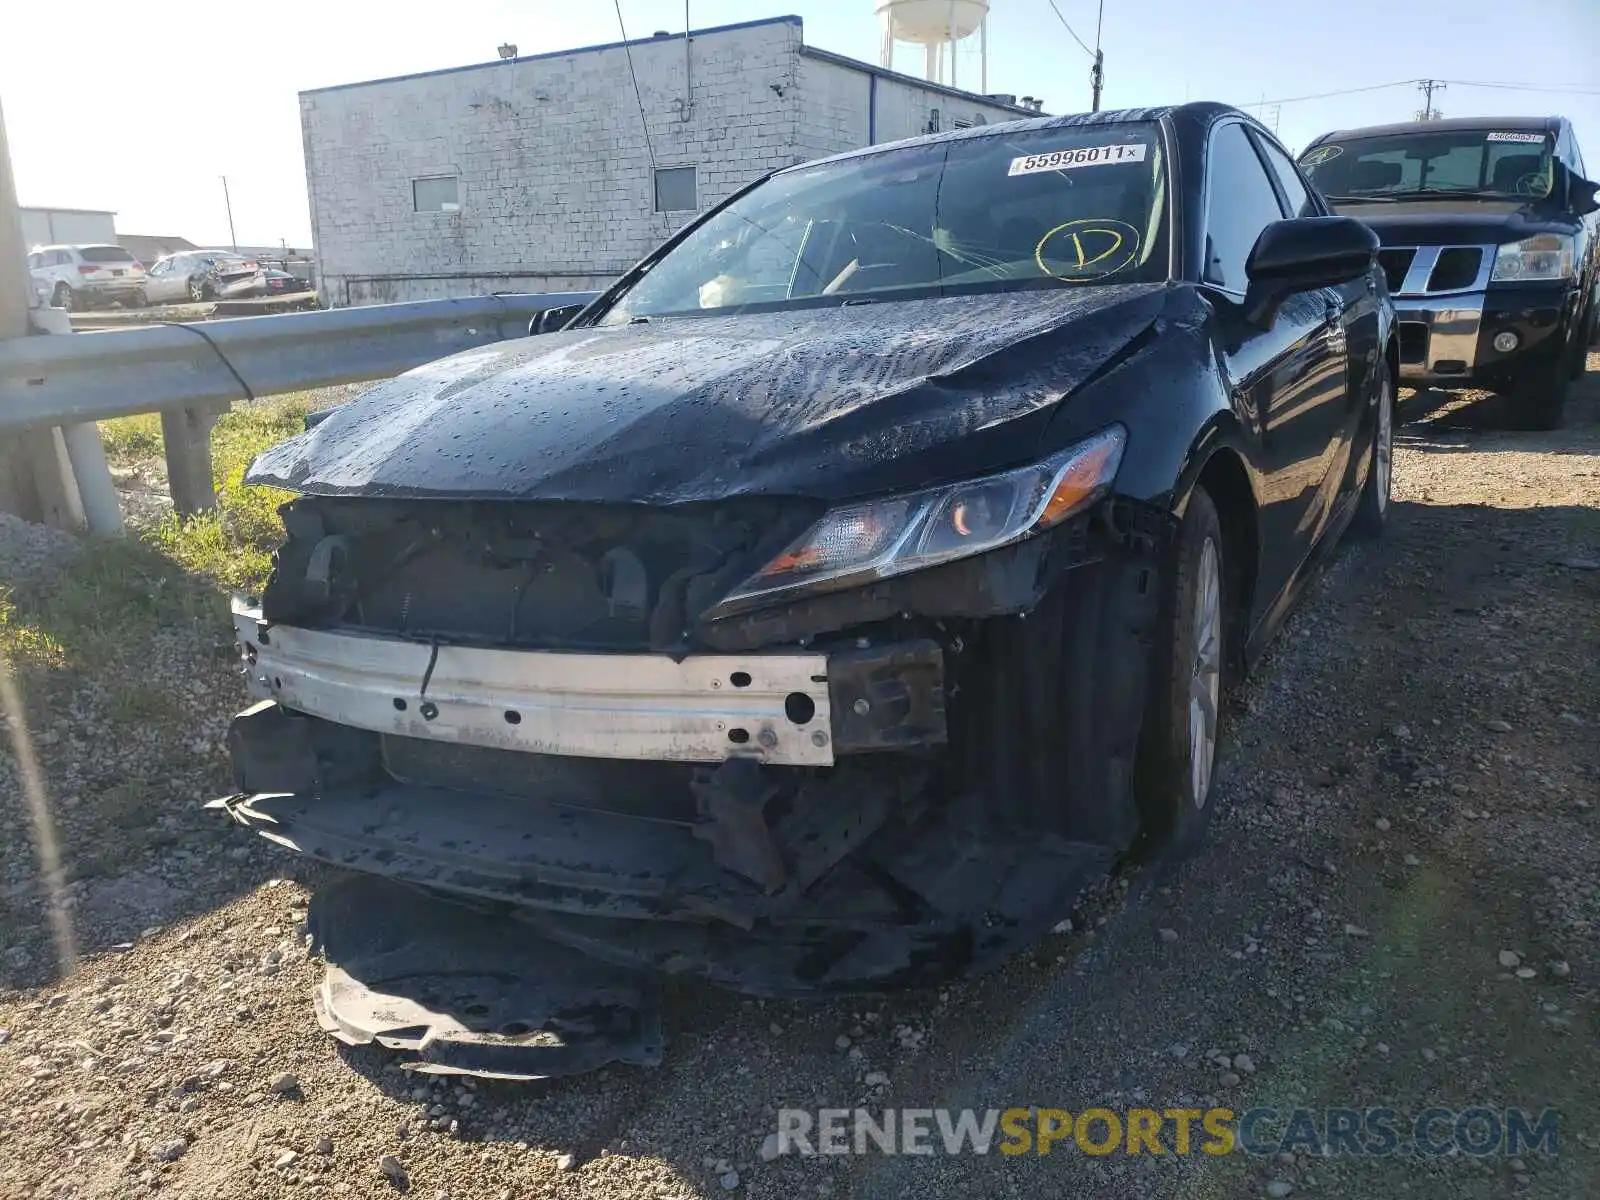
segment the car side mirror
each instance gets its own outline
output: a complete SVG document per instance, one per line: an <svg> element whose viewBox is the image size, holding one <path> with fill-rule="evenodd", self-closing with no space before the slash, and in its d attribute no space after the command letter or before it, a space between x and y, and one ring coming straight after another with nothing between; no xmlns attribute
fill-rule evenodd
<svg viewBox="0 0 1600 1200"><path fill-rule="evenodd" d="M1262 327L1270 327L1282 302L1295 292L1342 284L1361 277L1373 267L1379 247L1378 237L1367 225L1353 218L1338 216L1291 218L1270 224L1261 232L1245 264L1248 283L1244 302L1247 318Z"/></svg>
<svg viewBox="0 0 1600 1200"><path fill-rule="evenodd" d="M1567 186L1568 208L1573 215L1582 217L1600 210L1600 183L1569 173Z"/></svg>
<svg viewBox="0 0 1600 1200"><path fill-rule="evenodd" d="M583 302L539 311L530 320L528 328L529 336L558 331L587 306Z"/></svg>

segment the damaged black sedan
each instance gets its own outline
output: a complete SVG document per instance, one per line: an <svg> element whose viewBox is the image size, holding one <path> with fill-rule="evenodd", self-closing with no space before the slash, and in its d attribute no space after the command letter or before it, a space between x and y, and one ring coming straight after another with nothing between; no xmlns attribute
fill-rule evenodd
<svg viewBox="0 0 1600 1200"><path fill-rule="evenodd" d="M1318 560L1351 526L1376 534L1387 515L1395 343L1372 232L1326 210L1268 131L1231 108L1196 106L1031 120L880 146L781 171L743 191L669 241L559 331L458 355L381 385L254 463L249 480L295 491L269 584L234 610L255 705L234 721L235 819L292 849L383 881L324 909L317 932L344 973L322 992L323 1022L351 1041L373 1033L340 1009L369 959L390 972L498 976L498 1000L460 1004L452 1019L498 1045L557 1028L569 1045L610 1031L648 1060L651 1038L572 999L603 994L625 1010L652 972L690 974L761 995L908 987L991 964L1051 927L1084 887L1137 845L1189 845L1206 822L1226 684L1260 652ZM527 999L544 1016L505 1019L505 997L543 969L562 978L566 1001ZM388 1044L413 1048L450 1000L388 1015ZM388 922L366 947L340 922ZM513 927L543 948L512 962Z"/></svg>

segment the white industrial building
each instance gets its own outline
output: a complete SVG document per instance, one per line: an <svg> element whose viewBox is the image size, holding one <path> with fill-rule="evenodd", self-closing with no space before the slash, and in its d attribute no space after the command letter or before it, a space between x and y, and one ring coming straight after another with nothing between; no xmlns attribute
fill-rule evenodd
<svg viewBox="0 0 1600 1200"><path fill-rule="evenodd" d="M117 244L114 216L112 211L69 208L21 207L19 211L24 245L30 250L36 246L60 244Z"/></svg>
<svg viewBox="0 0 1600 1200"><path fill-rule="evenodd" d="M958 90L806 46L799 17L783 17L528 57L506 57L503 61L303 92L300 99L312 222L325 300L337 305L437 297L495 290L539 291L597 288L625 270L670 232L769 170L840 151L926 132L1034 115L1038 105Z"/></svg>

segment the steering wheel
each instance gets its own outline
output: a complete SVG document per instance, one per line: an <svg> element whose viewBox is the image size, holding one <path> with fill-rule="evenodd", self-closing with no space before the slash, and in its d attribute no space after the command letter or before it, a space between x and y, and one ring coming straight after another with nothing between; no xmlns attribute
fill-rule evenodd
<svg viewBox="0 0 1600 1200"><path fill-rule="evenodd" d="M1516 180L1513 189L1518 195L1536 198L1544 196L1548 193L1550 184L1549 178L1542 171L1525 174Z"/></svg>

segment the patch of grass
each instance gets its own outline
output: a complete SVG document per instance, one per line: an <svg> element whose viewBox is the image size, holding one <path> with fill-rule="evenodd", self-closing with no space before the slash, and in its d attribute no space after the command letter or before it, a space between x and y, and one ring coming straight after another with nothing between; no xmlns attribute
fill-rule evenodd
<svg viewBox="0 0 1600 1200"><path fill-rule="evenodd" d="M182 719L182 709L168 692L149 683L135 681L124 684L113 693L107 714L111 721L141 729L170 726Z"/></svg>
<svg viewBox="0 0 1600 1200"><path fill-rule="evenodd" d="M213 429L213 469L218 498L216 511L186 521L169 514L160 524L119 540L89 541L51 577L0 589L0 651L30 675L68 669L108 680L139 678L138 659L160 628L204 628L218 640L226 640L228 617L220 589L259 590L271 567L271 553L284 536L277 510L292 494L242 482L247 466L260 452L302 431L305 414L321 397L302 391L242 406L221 416ZM121 466L139 465L161 456L160 419L152 414L100 423L109 461ZM112 698L113 719L146 725L168 714L167 699L129 683Z"/></svg>
<svg viewBox="0 0 1600 1200"><path fill-rule="evenodd" d="M295 392L236 407L220 417L212 430L213 481L218 495L216 512L185 520L170 515L143 536L159 553L188 572L203 576L227 588L258 590L269 572L271 552L283 537L277 510L292 494L276 489L246 485L242 479L250 463L262 451L303 431L305 414L319 401L314 392ZM100 423L108 458L116 466L131 466L162 454L159 416L150 414Z"/></svg>
<svg viewBox="0 0 1600 1200"><path fill-rule="evenodd" d="M129 465L162 454L162 440L160 416L155 413L147 413L100 422L102 440L108 460L117 465Z"/></svg>
<svg viewBox="0 0 1600 1200"><path fill-rule="evenodd" d="M105 680L137 678L153 637L162 629L185 628L207 630L211 641L225 638L229 617L213 583L188 573L180 564L143 539L134 538L89 542L50 577L14 586L0 607L0 646L26 674L41 676L65 669Z"/></svg>
<svg viewBox="0 0 1600 1200"><path fill-rule="evenodd" d="M50 634L27 623L20 617L11 599L11 589L0 586L0 653L16 665L48 668L61 666L65 659L63 648Z"/></svg>

